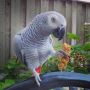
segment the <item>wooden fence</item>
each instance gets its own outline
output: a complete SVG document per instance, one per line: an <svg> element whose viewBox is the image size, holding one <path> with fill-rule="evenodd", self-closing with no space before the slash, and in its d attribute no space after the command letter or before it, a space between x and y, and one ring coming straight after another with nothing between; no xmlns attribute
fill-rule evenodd
<svg viewBox="0 0 90 90"><path fill-rule="evenodd" d="M42 12L54 10L59 12L63 14L66 17L67 21L67 31L65 32L72 32L77 34L81 36L82 38L82 40L80 40L81 44L83 41L83 36L84 32L80 30L82 24L83 26L84 22L90 22L90 4L77 2L73 2L69 0L0 0L0 67L1 67L7 62L9 57L13 56L13 44L12 46L13 37L17 32L23 28L32 20L34 16ZM68 37L66 36L64 40L70 43L70 40L66 39Z"/></svg>

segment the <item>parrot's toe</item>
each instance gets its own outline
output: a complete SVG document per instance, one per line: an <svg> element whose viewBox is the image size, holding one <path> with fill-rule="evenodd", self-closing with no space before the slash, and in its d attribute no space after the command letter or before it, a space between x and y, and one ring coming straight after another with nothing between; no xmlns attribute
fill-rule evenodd
<svg viewBox="0 0 90 90"><path fill-rule="evenodd" d="M42 81L38 73L35 74L35 79L38 86L40 86L40 82Z"/></svg>
<svg viewBox="0 0 90 90"><path fill-rule="evenodd" d="M40 83L39 78L36 77L35 80L36 78L36 82L39 87L40 85Z"/></svg>
<svg viewBox="0 0 90 90"><path fill-rule="evenodd" d="M40 75L38 78L40 82L42 81L40 77Z"/></svg>

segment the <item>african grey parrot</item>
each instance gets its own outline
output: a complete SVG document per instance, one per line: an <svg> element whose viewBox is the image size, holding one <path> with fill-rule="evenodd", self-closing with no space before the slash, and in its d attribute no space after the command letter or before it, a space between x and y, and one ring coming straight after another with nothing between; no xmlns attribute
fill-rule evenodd
<svg viewBox="0 0 90 90"><path fill-rule="evenodd" d="M61 50L58 52L57 52L53 49L53 45L51 35L52 34L57 38L60 40L63 38L65 31L66 25L66 21L64 16L57 12L53 11L48 11L50 12L45 12L37 15L32 21L29 25L28 25L22 30L15 35L14 40L14 48L16 55L19 59L23 61L23 63L27 65L28 69L30 69L35 77L35 79L38 85L40 85L40 81L41 81L39 74L36 70L36 68L37 68L43 65L50 56L55 55L61 54L65 56L66 55L67 55L66 53Z"/></svg>

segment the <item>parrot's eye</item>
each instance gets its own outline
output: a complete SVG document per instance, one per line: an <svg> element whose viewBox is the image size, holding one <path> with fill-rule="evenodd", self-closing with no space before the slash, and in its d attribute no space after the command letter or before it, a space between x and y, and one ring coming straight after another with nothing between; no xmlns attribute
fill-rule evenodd
<svg viewBox="0 0 90 90"><path fill-rule="evenodd" d="M56 21L57 20L53 17L52 16L51 20L54 24Z"/></svg>
<svg viewBox="0 0 90 90"><path fill-rule="evenodd" d="M61 26L62 27L63 27L62 23Z"/></svg>

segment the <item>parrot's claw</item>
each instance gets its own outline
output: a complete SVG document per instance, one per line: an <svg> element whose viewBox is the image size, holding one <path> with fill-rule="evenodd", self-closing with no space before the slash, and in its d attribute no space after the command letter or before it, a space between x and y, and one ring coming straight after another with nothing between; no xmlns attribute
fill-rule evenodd
<svg viewBox="0 0 90 90"><path fill-rule="evenodd" d="M38 86L40 86L40 82L42 81L39 75L39 73L34 73L35 79Z"/></svg>

